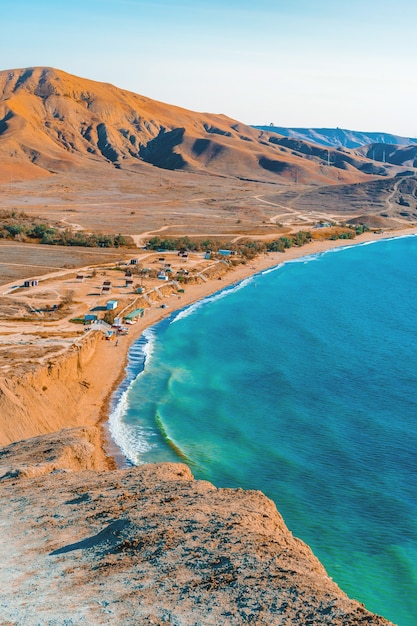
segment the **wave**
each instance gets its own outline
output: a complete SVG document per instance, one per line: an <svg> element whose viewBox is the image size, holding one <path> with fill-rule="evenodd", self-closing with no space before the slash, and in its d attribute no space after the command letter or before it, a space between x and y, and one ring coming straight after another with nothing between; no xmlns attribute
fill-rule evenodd
<svg viewBox="0 0 417 626"><path fill-rule="evenodd" d="M182 451L173 441L169 436L167 432L164 424L160 415L156 412L155 420L161 435L166 443L176 454L179 458L188 463L190 463L190 459Z"/></svg>
<svg viewBox="0 0 417 626"><path fill-rule="evenodd" d="M156 337L156 333L153 327L148 327L150 328L145 329L143 333L142 332L142 337L145 343L143 345L143 357L144 355L143 364L143 369L146 363L149 363L154 350Z"/></svg>
<svg viewBox="0 0 417 626"><path fill-rule="evenodd" d="M110 415L109 422L109 430L113 440L117 444L125 458L134 465L140 465L140 454L147 452L154 447L149 441L146 432L136 426L128 425L124 419L129 407L128 393L129 395L130 385L123 393Z"/></svg>
<svg viewBox="0 0 417 626"><path fill-rule="evenodd" d="M351 250L357 247L361 247L401 239L417 237L417 233L411 233L398 236L394 236L380 239L376 239L363 242L353 243L349 245L340 246L321 251L316 253L310 254L293 259L285 260L281 263L273 267L260 272L261 275L266 275L281 269L285 264L304 263L320 260L321 257L325 255L333 254L348 250Z"/></svg>
<svg viewBox="0 0 417 626"><path fill-rule="evenodd" d="M386 237L379 239L375 239L357 243L353 242L352 244L328 249L318 253L318 257L319 256L327 254L336 253L347 250L353 249L357 247L362 247L387 242L401 240L399 239L413 238L417 237L417 233L408 233L403 235L397 236Z"/></svg>
<svg viewBox="0 0 417 626"><path fill-rule="evenodd" d="M207 304L217 301L234 293L245 287L253 281L255 276L251 276L246 278L238 283L228 287L209 296L181 310L171 319L170 324L174 323L180 320L188 317Z"/></svg>
<svg viewBox="0 0 417 626"><path fill-rule="evenodd" d="M125 378L112 397L111 408L108 424L109 433L114 441L128 461L135 465L140 463L139 457L140 453L148 452L153 447L149 442L148 434L140 428L131 426L124 421L129 409L129 393L134 383L143 372L153 353L156 337L153 327L145 329L139 340L134 343L128 353L128 363L125 370L126 374Z"/></svg>

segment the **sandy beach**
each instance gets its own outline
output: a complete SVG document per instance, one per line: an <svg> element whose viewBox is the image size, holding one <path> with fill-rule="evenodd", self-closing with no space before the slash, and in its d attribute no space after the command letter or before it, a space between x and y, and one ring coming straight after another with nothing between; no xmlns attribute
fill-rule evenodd
<svg viewBox="0 0 417 626"><path fill-rule="evenodd" d="M371 232L365 233L352 240L332 240L314 241L302 247L292 247L284 253L270 253L260 256L244 265L240 265L222 276L222 280L213 280L203 283L188 286L186 292L175 299L171 297L169 301L169 307L165 309L157 308L147 309L143 318L139 318L128 335L120 338L117 346L110 345L106 342L100 342L94 362L105 364L108 383L107 392L100 409L99 421L103 426L108 421L110 404L113 393L123 379L129 348L141 335L145 329L155 324L171 314L231 285L238 283L246 278L273 267L299 258L324 252L328 250L363 244L369 242L417 234L417 229L402 229L404 230L388 231L380 234ZM105 449L112 455L118 456L118 447L110 440L107 429L103 431ZM88 424L98 423L95 411L88 417L88 407L85 407L85 416ZM111 350L111 359L108 358Z"/></svg>
<svg viewBox="0 0 417 626"><path fill-rule="evenodd" d="M3 323L0 327L0 347L4 346L3 380L0 379L0 446L31 437L58 431L62 428L101 425L105 426L108 419L112 394L123 379L129 348L146 329L174 312L259 272L294 259L338 248L389 238L417 234L417 229L410 228L380 233L367 232L351 240L316 240L301 247L292 247L284 253L279 252L264 254L246 263L227 269L219 276L193 284L188 284L182 293L173 292L166 295L161 306L161 300L151 301L144 314L129 330L129 334L119 337L117 341L105 341L101 333L88 331L70 324L63 319L54 325L54 352L50 344L51 337L44 338L41 325L33 330L33 323L21 325L15 322ZM107 458L103 465L114 468L114 457L118 457L118 448L110 441L107 427L102 427L103 445ZM65 275L52 280L63 280L61 287L72 286L75 278L67 280ZM6 292L11 285L5 285L2 289ZM44 279L47 285L49 280L47 275Z"/></svg>

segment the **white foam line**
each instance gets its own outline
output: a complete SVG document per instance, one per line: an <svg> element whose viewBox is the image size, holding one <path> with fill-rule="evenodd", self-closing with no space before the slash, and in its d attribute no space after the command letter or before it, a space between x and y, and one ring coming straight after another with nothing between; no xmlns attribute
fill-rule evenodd
<svg viewBox="0 0 417 626"><path fill-rule="evenodd" d="M153 327L146 328L141 336L146 340L146 344L142 347L142 352L144 356L144 361L143 368L149 362L151 358L154 351L155 344L156 338L156 334Z"/></svg>
<svg viewBox="0 0 417 626"><path fill-rule="evenodd" d="M139 454L150 450L152 446L148 441L144 432L136 426L132 426L126 423L124 419L129 409L129 393L135 380L142 374L153 353L156 336L155 331L151 328L147 328L142 335L142 339L146 342L142 345L137 341L132 347L128 355L128 364L125 371L127 376L113 396L112 405L112 409L109 418L109 431L113 440L120 449L123 455L131 462L136 465L140 463ZM137 367L140 362L142 366L139 372Z"/></svg>
<svg viewBox="0 0 417 626"><path fill-rule="evenodd" d="M251 276L234 285L226 288L193 304L186 308L182 310L172 319L170 323L172 324L193 314L199 309L209 303L217 301L234 293L235 293L246 286L254 280L254 276Z"/></svg>
<svg viewBox="0 0 417 626"><path fill-rule="evenodd" d="M261 274L265 275L278 270L287 264L302 263L307 263L319 260L323 256L348 250L352 250L356 248L380 243L390 241L412 237L417 237L416 233L399 236L395 236L387 238L373 240L332 248L312 254L285 261L273 267L263 271Z"/></svg>
<svg viewBox="0 0 417 626"><path fill-rule="evenodd" d="M153 447L149 442L144 430L129 425L124 422L124 418L129 408L129 392L133 383L144 370L146 364L151 359L154 349L156 337L154 327L149 327L143 332L142 337L145 341L143 345L137 342L132 347L129 353L129 361L126 371L128 375L114 395L114 405L109 418L109 430L112 437L126 458L134 464L140 464L139 456L141 452L147 452ZM391 241L411 237L417 237L417 234L411 233L396 237L396 236L327 249L327 250L282 262L273 267L251 276L232 286L224 289L193 304L182 310L171 320L171 324L192 315L199 309L209 303L214 302L235 293L249 284L259 275L265 275L279 270L288 263L307 263L318 260L326 254L336 253L346 250L353 249L358 246L365 246L387 241ZM139 372L135 366L143 358L143 366Z"/></svg>

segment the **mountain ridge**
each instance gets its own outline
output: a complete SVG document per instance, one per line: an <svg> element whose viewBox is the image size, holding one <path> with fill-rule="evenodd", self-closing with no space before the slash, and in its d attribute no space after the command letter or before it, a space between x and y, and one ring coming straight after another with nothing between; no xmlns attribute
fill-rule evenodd
<svg viewBox="0 0 417 626"><path fill-rule="evenodd" d="M372 144L388 144L402 146L407 146L411 144L417 144L417 138L411 138L384 132L376 132L358 131L339 128L317 128L270 126L254 125L253 128L266 131L284 136L309 142L324 146L353 149Z"/></svg>
<svg viewBox="0 0 417 626"><path fill-rule="evenodd" d="M368 179L369 175L387 175L391 167L387 164L374 169L367 155L357 154L338 162L337 168L329 167L323 155L289 149L276 141L276 135L254 128L221 114L198 113L156 101L112 85L77 77L49 66L0 71L0 154L3 158L26 164L32 171L33 177L85 165L86 160L117 167L143 168L150 165L163 169L206 173L243 179L272 182L297 180L309 184L332 184L358 182Z"/></svg>

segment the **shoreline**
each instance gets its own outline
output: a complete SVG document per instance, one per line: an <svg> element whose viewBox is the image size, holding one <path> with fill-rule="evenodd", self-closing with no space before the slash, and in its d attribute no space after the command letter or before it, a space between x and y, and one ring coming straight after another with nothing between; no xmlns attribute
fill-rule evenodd
<svg viewBox="0 0 417 626"><path fill-rule="evenodd" d="M188 285L185 292L175 302L176 306L171 306L171 300L167 309L153 308L146 309L144 317L139 319L131 329L128 335L120 338L117 348L119 352L117 361L118 373L109 386L104 400L100 409L99 418L96 423L100 426L102 434L102 448L108 459L110 465L115 465L119 468L127 467L131 462L124 455L117 443L111 436L109 422L113 397L125 378L129 359L129 351L132 345L142 336L143 332L171 315L231 286L236 285L248 278L291 261L337 249L341 249L381 241L417 235L417 227L413 228L387 231L380 234L371 232L364 233L351 240L316 240L301 247L294 247L287 249L285 253L279 252L267 253L255 258L244 265L240 265L225 272L220 280L213 279L203 283Z"/></svg>
<svg viewBox="0 0 417 626"><path fill-rule="evenodd" d="M272 588L271 604L276 607L276 594L281 595L289 585L294 594L291 605L310 593L317 607L318 620L323 617L323 602L317 594L322 590L336 621L342 616L340 607L346 606L347 619L358 624L368 620L365 606L349 599L326 572L309 547L288 530L274 503L258 491L219 488L205 481L194 481L190 469L182 463L147 463L136 468L127 461L124 470L117 460L123 456L116 443L111 439L108 424L114 393L125 378L130 348L148 328L201 300L239 284L247 278L292 261L368 243L417 235L417 228L377 234L369 233L351 240L318 241L280 253L269 253L228 271L221 278L187 286L184 294L169 295L167 309L152 305L125 336L119 337L118 343L103 340L98 332L88 332L49 365L29 374L16 388L5 386L5 392L17 391L32 429L49 428L53 436L22 442L29 455L29 461L9 458L6 451L4 462L10 475L3 484L5 509L3 519L10 549L5 556L9 570L18 572L29 585L9 594L19 611L22 597L25 604L35 582L29 572L48 572L40 584L43 591L56 582L62 587L62 562L70 573L64 595L70 604L66 609L68 615L79 615L73 605L72 571L77 573L77 589L80 583L78 572L87 571L83 586L98 606L100 597L90 583L101 573L101 586L116 566L124 587L112 594L114 585L107 588L107 606L119 607L125 617L130 605L120 602L121 593L126 594L125 581L132 580L132 595L138 593L135 576L147 567L156 544L161 556L148 578L152 589L160 588L160 571L171 581L173 562L180 568L196 552L195 537L201 542L207 541L207 528L212 529L203 563L209 563L210 586L213 579L213 563L223 563L225 546L238 546L233 563L242 552L242 531L245 538L245 558L237 571L243 571L239 589L247 589L247 576L264 581L266 590ZM124 541L109 551L105 570L97 566L98 552L92 550L92 543L104 536L107 542L121 533ZM54 420L38 422L26 400L31 398L27 391L31 386L38 403L35 409L51 413ZM190 597L188 584L180 597L168 598L164 587L164 604L183 608ZM233 591L237 583L230 584L222 568L218 574L220 587ZM25 549L30 556L29 566L21 555L21 536L30 537ZM56 460L58 474L49 464L56 461L51 451L62 446L65 454ZM265 554L272 555L272 571L265 574ZM41 599L51 612L51 597L42 592ZM184 519L188 525L193 519L193 533L183 533ZM392 624L385 619L373 616L372 624ZM277 576L277 560L283 554L280 571L285 575ZM137 548L142 529L144 551ZM184 555L178 556L178 545L185 545ZM34 519L43 533L33 532ZM240 601L241 595L231 600L232 608ZM67 429L83 425L79 433ZM241 504L247 503L236 523ZM50 557L60 554L55 566ZM21 497L15 497L17 485L21 490ZM189 513L196 505L198 514ZM229 497L223 504L217 498ZM15 518L20 524L7 524ZM80 449L85 452L85 459L80 457ZM88 544L89 550L77 550ZM20 440L35 436L25 434ZM308 607L309 615L317 609ZM249 562L246 554L255 555ZM276 557L277 545L282 553ZM74 450L73 458L66 452ZM48 407L49 398L55 403ZM230 532L236 533L232 542ZM0 398L3 383L0 379ZM79 465L69 466L74 461Z"/></svg>

